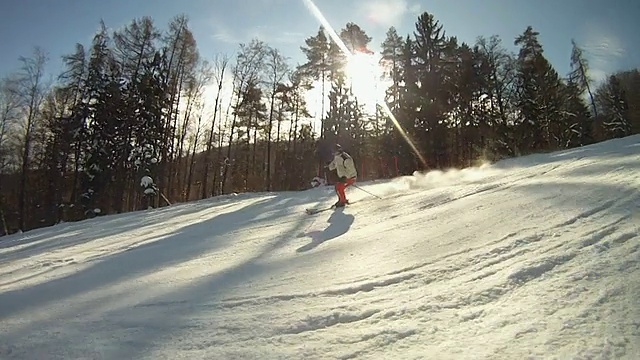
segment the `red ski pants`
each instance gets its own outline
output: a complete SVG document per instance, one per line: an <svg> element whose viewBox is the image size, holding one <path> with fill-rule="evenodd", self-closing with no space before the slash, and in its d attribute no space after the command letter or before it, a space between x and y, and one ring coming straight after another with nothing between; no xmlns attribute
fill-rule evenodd
<svg viewBox="0 0 640 360"><path fill-rule="evenodd" d="M345 180L343 181L345 182L339 181L335 184L335 190L338 196L340 202L345 203L346 201L345 189L349 186L354 184L356 179L354 178L350 178Z"/></svg>

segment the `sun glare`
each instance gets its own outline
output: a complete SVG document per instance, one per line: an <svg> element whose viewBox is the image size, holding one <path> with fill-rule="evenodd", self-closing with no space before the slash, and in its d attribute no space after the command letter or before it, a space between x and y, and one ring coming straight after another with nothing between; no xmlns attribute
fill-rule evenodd
<svg viewBox="0 0 640 360"><path fill-rule="evenodd" d="M374 111L376 104L383 100L385 89L385 85L381 80L382 70L375 55L362 53L355 53L349 57L345 69L345 73L349 81L355 96L359 102L364 105L366 109Z"/></svg>
<svg viewBox="0 0 640 360"><path fill-rule="evenodd" d="M374 56L361 53L351 54L344 43L337 34L333 28L312 0L303 0L305 4L318 21L322 24L329 33L330 36L348 58L346 69L347 76L351 79L354 93L365 105L365 109L369 111L376 108L376 104L379 104L384 114L389 117L406 142L410 145L415 154L419 157L423 167L427 166L426 161L422 155L395 117L388 106L383 100L384 87L380 80L381 69L376 61Z"/></svg>

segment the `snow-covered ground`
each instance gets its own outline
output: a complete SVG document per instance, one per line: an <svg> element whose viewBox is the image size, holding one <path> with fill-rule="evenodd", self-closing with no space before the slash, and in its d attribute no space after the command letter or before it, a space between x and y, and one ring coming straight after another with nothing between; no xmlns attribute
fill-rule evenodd
<svg viewBox="0 0 640 360"><path fill-rule="evenodd" d="M347 191L353 206L308 216L304 208L331 205L335 200L330 187L299 192L246 194L67 224L0 238L0 359L553 359L640 359L640 137L631 137L566 151L507 160L491 166L360 184L364 189L385 198L381 201L354 187Z"/></svg>

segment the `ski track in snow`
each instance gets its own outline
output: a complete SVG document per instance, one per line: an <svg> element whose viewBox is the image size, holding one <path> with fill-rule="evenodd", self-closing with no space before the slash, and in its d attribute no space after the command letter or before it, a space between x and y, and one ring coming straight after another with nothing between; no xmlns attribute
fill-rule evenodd
<svg viewBox="0 0 640 360"><path fill-rule="evenodd" d="M244 194L61 225L0 238L0 359L199 359L517 359L640 359L640 137L636 136L565 151L506 160L491 166L445 172L436 172L360 184L366 190L387 197L380 201L353 187L348 190L354 206L309 216L304 208L328 206L335 201L331 187L298 192Z"/></svg>

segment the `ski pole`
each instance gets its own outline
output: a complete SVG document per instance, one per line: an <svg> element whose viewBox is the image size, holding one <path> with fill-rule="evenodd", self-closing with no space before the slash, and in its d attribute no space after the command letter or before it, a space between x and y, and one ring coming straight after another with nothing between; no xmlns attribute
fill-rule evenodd
<svg viewBox="0 0 640 360"><path fill-rule="evenodd" d="M379 199L383 199L381 197L374 194L354 184L353 186L358 189L375 197Z"/></svg>

